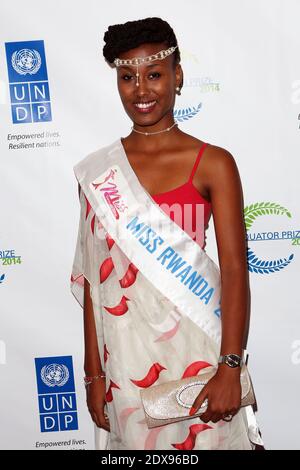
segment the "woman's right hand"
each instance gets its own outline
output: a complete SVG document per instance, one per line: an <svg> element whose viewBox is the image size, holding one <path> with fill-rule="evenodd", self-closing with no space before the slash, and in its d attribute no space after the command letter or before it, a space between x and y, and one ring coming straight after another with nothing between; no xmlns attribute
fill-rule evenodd
<svg viewBox="0 0 300 470"><path fill-rule="evenodd" d="M106 387L105 378L99 378L90 383L86 388L86 399L88 408L92 419L99 428L102 428L109 432L110 430L109 420L104 408L106 404L105 395L106 397Z"/></svg>

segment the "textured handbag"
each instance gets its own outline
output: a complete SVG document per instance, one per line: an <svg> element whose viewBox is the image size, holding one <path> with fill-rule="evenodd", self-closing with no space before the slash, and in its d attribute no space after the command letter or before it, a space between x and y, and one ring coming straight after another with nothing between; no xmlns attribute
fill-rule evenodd
<svg viewBox="0 0 300 470"><path fill-rule="evenodd" d="M200 392L207 383L216 373L217 369L210 366L210 370L195 376L173 381L171 381L142 390L140 392L148 428L152 428L201 416L207 409L207 398L199 409L194 415L190 416L189 411ZM255 403L255 396L250 376L246 365L244 363L241 368L241 406L251 405Z"/></svg>

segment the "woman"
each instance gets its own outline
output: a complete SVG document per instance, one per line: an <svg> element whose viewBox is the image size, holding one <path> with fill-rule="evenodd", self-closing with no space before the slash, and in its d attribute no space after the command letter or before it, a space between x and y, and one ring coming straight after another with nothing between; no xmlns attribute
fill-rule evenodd
<svg viewBox="0 0 300 470"><path fill-rule="evenodd" d="M81 160L74 168L79 185L81 212L78 240L72 274L72 291L84 308L85 364L88 409L95 424L101 430L99 447L110 449L254 449L250 438L245 409L241 408L241 361L246 342L248 319L249 290L241 184L234 158L223 148L206 143L180 130L173 116L175 99L183 84L183 73L180 63L180 54L175 34L168 23L159 18L147 18L109 27L105 35L104 57L110 65L116 67L118 89L123 106L133 124L131 134ZM199 373L211 365L218 367L216 373L195 400L189 415L196 413L205 401L207 408L202 416L148 430L140 396L140 389ZM221 274L221 297L210 313L205 311L218 287L213 263L204 253L204 235L211 213L213 214ZM192 260L194 255L205 257L205 274L199 277L193 272L193 282L197 279L196 288L186 277L192 268L178 253ZM142 211L141 224L137 216L129 218L135 205ZM171 241L163 253L154 258L167 239ZM177 272L179 258L181 265L186 263L185 274ZM128 209L126 222L116 227ZM148 238L138 237L147 226ZM168 236L165 230L168 225L174 231ZM189 290L183 295L183 289L189 281ZM193 305L197 296L197 307L189 308L187 304ZM178 239L185 243L182 251Z"/></svg>

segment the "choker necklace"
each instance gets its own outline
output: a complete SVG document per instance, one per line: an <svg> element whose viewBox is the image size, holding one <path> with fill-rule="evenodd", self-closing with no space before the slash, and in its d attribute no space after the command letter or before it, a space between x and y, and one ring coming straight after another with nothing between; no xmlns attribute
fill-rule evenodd
<svg viewBox="0 0 300 470"><path fill-rule="evenodd" d="M165 129L159 131L153 132L144 132L136 130L133 126L131 128L134 132L148 136L149 135L153 135L161 133L170 131L175 125L179 125L178 124L176 120L171 126Z"/></svg>

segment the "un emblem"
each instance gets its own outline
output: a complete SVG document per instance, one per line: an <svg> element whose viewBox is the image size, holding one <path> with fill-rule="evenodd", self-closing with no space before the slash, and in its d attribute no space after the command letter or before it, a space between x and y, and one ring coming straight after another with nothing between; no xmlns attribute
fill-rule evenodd
<svg viewBox="0 0 300 470"><path fill-rule="evenodd" d="M41 378L44 383L48 386L51 387L57 386L61 387L65 385L69 378L69 373L68 369L65 365L61 364L57 364L53 363L54 364L49 364L41 369Z"/></svg>
<svg viewBox="0 0 300 470"><path fill-rule="evenodd" d="M13 67L16 72L21 75L25 75L28 74L33 75L37 73L40 68L41 64L41 57L38 51L34 49L20 49L22 50L16 51L12 54L11 61Z"/></svg>

